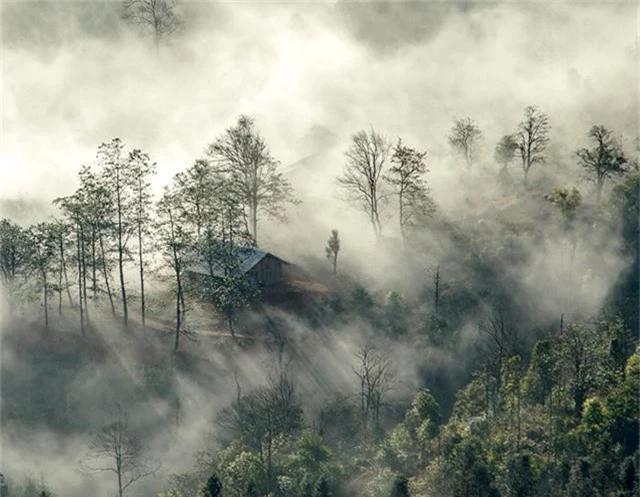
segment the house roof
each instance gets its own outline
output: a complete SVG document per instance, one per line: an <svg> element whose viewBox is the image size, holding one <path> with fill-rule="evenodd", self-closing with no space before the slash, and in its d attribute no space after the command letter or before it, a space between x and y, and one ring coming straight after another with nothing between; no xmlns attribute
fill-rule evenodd
<svg viewBox="0 0 640 497"><path fill-rule="evenodd" d="M255 248L243 248L238 251L238 253L241 274L245 274L248 272L267 256L273 257L283 263L288 264L286 261L266 251ZM187 271L190 272L209 276L210 275L208 266L203 262L197 262L188 266ZM219 277L223 277L224 275L222 268L218 267L214 267L214 276Z"/></svg>

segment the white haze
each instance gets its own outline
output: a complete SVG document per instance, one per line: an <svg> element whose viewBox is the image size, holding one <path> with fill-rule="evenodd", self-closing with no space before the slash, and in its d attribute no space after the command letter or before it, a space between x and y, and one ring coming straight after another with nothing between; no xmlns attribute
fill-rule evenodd
<svg viewBox="0 0 640 497"><path fill-rule="evenodd" d="M294 261L322 253L330 229L339 228L347 265L378 289L416 290L425 281L417 270L439 263L439 258L460 254L451 239L432 240L434 251L413 264L390 252L376 253L365 217L339 197L335 183L352 133L373 127L393 140L401 136L408 145L429 151L429 179L435 201L445 214L461 220L479 214L478 197L496 192L493 147L499 137L514 130L526 105L536 105L549 114L552 126L551 159L543 171L532 171L532 179L550 177L551 184L579 185L588 197L589 187L580 182L572 151L585 145L587 129L598 122L614 129L628 146L638 134L638 7L636 3L477 3L461 5L442 3L184 3L185 28L156 59L152 46L118 21L118 4L106 2L60 3L2 2L2 111L0 197L48 205L53 198L74 192L79 166L93 162L97 145L116 136L149 153L158 164L157 190L201 155L204 147L244 112L254 117L274 156L280 160L303 203L289 210L290 224L263 223L264 244ZM213 344L202 348L220 368L220 381L209 389L182 377L177 380L185 414L178 432L163 434L149 443L169 471L189 470L193 451L200 449L214 413L234 398L233 370L239 371L245 388L265 382L274 353L245 354L235 349L230 363L228 345ZM6 433L1 469L42 473L60 495L111 495L110 489L78 474L76 464L90 438L64 440L52 433ZM355 325L319 338L312 346L298 337L304 370L297 373L301 394L310 403L316 389L350 389L352 353L367 339L366 325ZM557 315L556 289L564 279L568 244L549 235L544 248L533 244L527 266L510 268L523 294L543 317ZM573 296L580 311L597 308L626 262L616 256L617 240L609 240L604 254L579 244L572 279L588 286L588 292ZM471 116L483 130L482 162L469 178L449 152L445 138L455 118ZM425 359L399 346L391 355L401 366L398 396L417 387L416 366L425 360L447 366L463 359L436 354ZM83 405L98 427L112 398L104 389L106 371L102 369L81 375L73 390L84 395L100 385L95 395L102 403ZM3 350L3 367L20 371L21 358L12 351ZM140 381L133 359L122 353L122 370L135 382ZM478 327L470 322L460 335L471 340ZM167 406L146 406L163 415ZM596 268L596 274L584 276L584 268ZM200 347L184 342L189 351Z"/></svg>

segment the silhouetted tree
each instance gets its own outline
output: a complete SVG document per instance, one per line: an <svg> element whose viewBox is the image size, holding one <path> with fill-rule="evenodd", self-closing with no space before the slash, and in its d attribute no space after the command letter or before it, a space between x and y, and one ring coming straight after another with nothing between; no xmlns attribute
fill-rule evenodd
<svg viewBox="0 0 640 497"><path fill-rule="evenodd" d="M278 170L279 162L272 157L264 140L255 128L254 120L243 115L239 117L236 125L226 130L224 134L208 146L207 153L211 161L228 180L225 187L233 196L235 201L246 210L249 229L255 243L258 244L258 220L263 213L280 220L285 218L283 206L287 203L296 203L291 185Z"/></svg>
<svg viewBox="0 0 640 497"><path fill-rule="evenodd" d="M202 491L204 497L221 497L222 493L222 485L219 478L216 474L212 474L208 479L206 484Z"/></svg>
<svg viewBox="0 0 640 497"><path fill-rule="evenodd" d="M123 5L123 18L131 24L139 27L144 34L150 34L153 38L156 54L158 57L160 45L164 42L177 31L181 24L181 19L177 12L177 4L176 0L124 0Z"/></svg>
<svg viewBox="0 0 640 497"><path fill-rule="evenodd" d="M331 497L332 493L331 493L329 484L326 477L322 474L318 479L315 487L313 497Z"/></svg>
<svg viewBox="0 0 640 497"><path fill-rule="evenodd" d="M415 227L417 223L431 215L434 209L434 204L429 195L429 190L426 184L424 176L428 171L425 161L427 156L427 152L421 152L403 145L399 139L393 150L389 171L385 178L392 187L394 193L398 198L399 222L402 235L406 238L406 230L411 227Z"/></svg>
<svg viewBox="0 0 640 497"><path fill-rule="evenodd" d="M394 480L391 488L390 497L410 497L410 494L408 486L408 481L405 475L397 475Z"/></svg>
<svg viewBox="0 0 640 497"><path fill-rule="evenodd" d="M137 149L133 149L128 156L128 166L131 176L132 204L133 202L132 213L133 220L137 237L140 290L141 312L141 321L143 328L145 327L146 309L144 267L145 269L144 250L144 241L147 236L151 220L151 213L153 196L151 190L150 177L155 173L156 165L150 161L149 156Z"/></svg>
<svg viewBox="0 0 640 497"><path fill-rule="evenodd" d="M518 145L514 135L505 135L497 142L495 149L494 157L497 162L502 165L503 171L506 171L508 164L514 159L516 151L518 150Z"/></svg>
<svg viewBox="0 0 640 497"><path fill-rule="evenodd" d="M448 140L453 150L464 157L468 169L472 166L474 159L474 152L476 145L482 134L479 128L472 119L467 118L457 120L451 130Z"/></svg>
<svg viewBox="0 0 640 497"><path fill-rule="evenodd" d="M586 171L587 179L594 182L596 186L597 202L600 203L602 190L606 179L616 175L622 175L625 171L625 167L628 161L616 139L612 136L612 132L603 126L599 125L591 128L588 134L589 138L595 143L591 149L583 148L575 152L579 159L579 163Z"/></svg>
<svg viewBox="0 0 640 497"><path fill-rule="evenodd" d="M335 277L337 270L337 264L338 256L340 249L340 240L338 234L338 230L332 230L331 235L327 242L325 249L327 259L331 262L333 269L333 273Z"/></svg>
<svg viewBox="0 0 640 497"><path fill-rule="evenodd" d="M545 153L549 140L548 136L550 128L549 120L546 114L542 112L534 106L528 106L525 110L525 115L524 119L519 125L515 138L521 158L525 186L528 182L528 175L531 168L537 164L544 163L545 159Z"/></svg>
<svg viewBox="0 0 640 497"><path fill-rule="evenodd" d="M189 231L189 226L180 215L180 204L183 200L173 191L166 188L164 194L157 206L157 219L155 225L155 237L158 248L165 262L172 270L176 303L175 332L174 350L178 350L180 337L183 332L183 327L186 313L185 294L185 274L188 267L194 260L194 235Z"/></svg>
<svg viewBox="0 0 640 497"><path fill-rule="evenodd" d="M2 283L11 309L17 293L18 279L22 273L26 270L27 258L27 243L26 234L23 228L7 219L0 220L0 267L2 279Z"/></svg>
<svg viewBox="0 0 640 497"><path fill-rule="evenodd" d="M52 264L56 256L56 251L54 234L50 223L40 223L29 228L27 232L28 244L28 263L29 267L38 277L42 290L43 298L44 320L45 327L47 330L49 325L48 302L48 296L50 292L50 283L49 276L52 269Z"/></svg>
<svg viewBox="0 0 640 497"><path fill-rule="evenodd" d="M353 200L359 203L362 209L368 216L376 236L380 237L382 229L380 218L386 197L383 188L382 180L385 167L390 155L390 146L386 138L371 128L369 133L361 131L353 135L351 145L346 154L346 162L344 172L338 179L338 184L343 188Z"/></svg>
<svg viewBox="0 0 640 497"><path fill-rule="evenodd" d="M117 480L117 497L123 497L124 491L136 482L157 472L158 466L145 458L139 437L135 435L129 427L127 415L119 407L116 420L103 428L96 436L90 446L86 459L82 464L83 469L90 473L98 473L109 472L114 473Z"/></svg>
<svg viewBox="0 0 640 497"><path fill-rule="evenodd" d="M361 419L363 431L366 433L369 427L370 420L374 422L376 428L378 427L380 412L384 396L392 387L394 380L394 375L391 369L391 361L378 351L372 346L368 345L363 347L355 354L356 365L352 368L359 382L359 399Z"/></svg>
<svg viewBox="0 0 640 497"><path fill-rule="evenodd" d="M113 196L112 212L116 215L113 226L118 262L118 267L120 282L120 295L122 304L124 325L128 327L128 304L125 280L124 262L128 254L128 242L136 226L131 220L133 204L131 192L131 175L128 161L122 156L124 145L119 138L114 138L108 143L101 144L98 150L98 161L102 168L105 185L111 192Z"/></svg>

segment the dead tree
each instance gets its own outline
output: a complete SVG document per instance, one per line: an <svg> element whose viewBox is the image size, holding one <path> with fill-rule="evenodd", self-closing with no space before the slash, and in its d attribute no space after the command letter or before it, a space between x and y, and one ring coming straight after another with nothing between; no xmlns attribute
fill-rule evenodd
<svg viewBox="0 0 640 497"><path fill-rule="evenodd" d="M394 375L391 369L391 361L380 353L373 346L367 345L359 350L355 355L356 361L356 365L353 370L359 381L359 385L360 389L359 396L361 419L363 432L366 434L370 427L370 421L373 421L376 427L378 426L381 408L384 396L392 387L394 380Z"/></svg>
<svg viewBox="0 0 640 497"><path fill-rule="evenodd" d="M130 429L127 416L119 406L115 421L102 428L89 447L89 452L85 460L81 462L82 469L89 474L95 474L107 472L113 473L117 479L117 497L123 497L124 491L136 482L146 477L155 475L160 467L144 457L142 445L139 438Z"/></svg>
<svg viewBox="0 0 640 497"><path fill-rule="evenodd" d="M385 200L382 181L384 168L390 157L390 145L384 137L373 129L369 132L361 131L353 135L351 146L346 153L346 163L343 175L338 178L338 183L349 195L355 201L359 203L362 209L368 216L377 238L380 239L382 228L380 216Z"/></svg>

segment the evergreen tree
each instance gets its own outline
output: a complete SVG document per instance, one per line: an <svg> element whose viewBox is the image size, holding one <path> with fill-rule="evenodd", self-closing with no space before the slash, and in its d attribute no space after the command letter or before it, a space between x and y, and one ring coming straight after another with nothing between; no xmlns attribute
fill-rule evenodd
<svg viewBox="0 0 640 497"><path fill-rule="evenodd" d="M206 484L203 490L203 497L221 497L222 493L222 485L219 478L216 474L212 474L208 479Z"/></svg>
<svg viewBox="0 0 640 497"><path fill-rule="evenodd" d="M325 475L321 475L317 480L314 493L314 497L331 497L332 494L330 489L329 484Z"/></svg>
<svg viewBox="0 0 640 497"><path fill-rule="evenodd" d="M410 497L410 494L408 486L408 481L405 475L398 475L395 479L391 488L390 497Z"/></svg>

